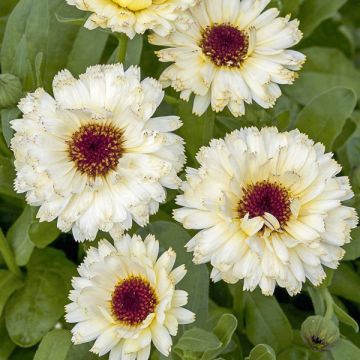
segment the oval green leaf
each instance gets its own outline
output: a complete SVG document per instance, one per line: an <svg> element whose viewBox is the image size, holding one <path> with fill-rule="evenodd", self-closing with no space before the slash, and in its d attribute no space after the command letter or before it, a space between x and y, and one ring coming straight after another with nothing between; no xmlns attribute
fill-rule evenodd
<svg viewBox="0 0 360 360"><path fill-rule="evenodd" d="M327 91L314 98L310 103L305 106L298 116L297 123L299 130L309 135L312 140L323 143L328 151L331 151L334 141L341 133L346 121L350 116L354 110L356 103L356 97L353 90L341 87L337 87Z"/></svg>

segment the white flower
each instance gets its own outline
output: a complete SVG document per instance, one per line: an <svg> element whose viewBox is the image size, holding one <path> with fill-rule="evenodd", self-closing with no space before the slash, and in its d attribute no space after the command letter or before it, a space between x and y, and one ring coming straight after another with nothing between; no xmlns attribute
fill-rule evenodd
<svg viewBox="0 0 360 360"><path fill-rule="evenodd" d="M182 17L182 13L191 6L193 6L200 0L66 0L68 4L73 5L82 10L93 12L84 25L86 28L93 29L98 27L105 28L109 28L114 32L125 33L128 37L133 38L136 33L143 34L148 28L160 35L166 35L174 29L174 22L178 19Z"/></svg>
<svg viewBox="0 0 360 360"><path fill-rule="evenodd" d="M326 153L323 144L315 143L297 130L280 134L276 128L245 128L233 132L220 140L212 140L209 147L203 147L196 156L201 166L197 169L187 168L187 179L182 188L185 194L177 196L177 203L184 207L174 211L174 216L185 228L202 230L187 243L188 250L194 252L194 263L210 263L214 267L211 276L214 281L222 279L230 284L244 278L244 289L253 291L258 285L266 296L273 294L276 283L293 295L299 293L306 278L317 287L326 276L322 265L336 269L344 254L343 245L350 241L350 230L358 224L355 209L341 205L341 201L349 199L353 196L347 177L336 177L342 167L333 159L331 153Z"/></svg>
<svg viewBox="0 0 360 360"><path fill-rule="evenodd" d="M175 116L151 118L163 98L162 86L155 80L150 78L140 81L140 69L132 66L125 73L121 64L89 67L77 80L66 70L60 72L55 78L53 84L54 98L40 88L20 101L19 107L24 117L11 122L16 132L11 144L14 152L17 175L15 186L16 192L26 192L26 199L29 204L40 207L37 216L41 221L51 221L57 218L58 228L65 232L72 230L76 241L93 240L99 230L111 233L116 238L132 226L132 219L142 227L148 222L149 215L157 212L160 202L164 202L166 197L165 187L175 189L182 183L177 176L185 161L183 140L171 132L181 126L181 121Z"/></svg>
<svg viewBox="0 0 360 360"><path fill-rule="evenodd" d="M161 353L168 357L171 350L172 342L171 336L176 336L179 324L187 324L194 321L195 315L190 311L182 307L188 303L188 293L182 290L175 290L175 286L186 275L184 264L172 270L176 257L175 252L170 248L158 258L159 244L151 234L143 242L139 236L131 237L127 235L119 240L115 240L115 247L105 240L101 240L97 248L90 248L84 261L78 268L80 276L73 278L72 284L74 289L70 294L70 299L72 303L66 306L66 320L71 323L77 323L72 330L74 343L79 344L96 340L91 351L101 356L110 352L109 360L148 360L152 341Z"/></svg>
<svg viewBox="0 0 360 360"><path fill-rule="evenodd" d="M195 94L193 113L200 115L205 112L209 105L217 112L221 111L227 106L234 116L242 116L245 112L245 104L254 101L264 108L271 108L282 93L278 84L291 84L297 76L296 70L300 69L305 60L305 56L298 52L286 49L298 43L303 35L298 28L299 22L288 17L278 17L279 11L274 8L263 11L271 0L204 0L188 11L193 21L192 26L182 26L164 38L155 34L149 35L149 41L154 44L169 47L156 52L161 62L174 62L161 75L160 80L165 87L171 86L177 91L181 92L180 97L185 100L189 100L191 93Z"/></svg>

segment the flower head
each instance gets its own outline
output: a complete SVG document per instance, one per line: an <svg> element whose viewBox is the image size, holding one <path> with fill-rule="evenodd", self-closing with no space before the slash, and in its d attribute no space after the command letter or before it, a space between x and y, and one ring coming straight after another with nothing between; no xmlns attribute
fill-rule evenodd
<svg viewBox="0 0 360 360"><path fill-rule="evenodd" d="M96 340L91 351L101 356L110 352L110 360L131 359L148 360L152 341L161 353L168 357L172 343L171 336L176 336L179 324L187 324L194 321L195 315L190 311L181 307L187 304L188 293L182 290L176 290L175 286L186 274L185 266L181 265L173 270L176 254L171 248L158 257L159 243L151 234L144 241L138 236L131 237L127 235L116 241L114 246L105 240L101 240L97 248L90 248L84 261L78 268L80 276L73 278L73 289L70 294L71 303L66 306L66 320L71 323L77 323L72 330L73 335L72 339L75 345Z"/></svg>
<svg viewBox="0 0 360 360"><path fill-rule="evenodd" d="M309 316L303 323L301 327L301 335L306 344L314 351L326 351L334 345L338 341L340 337L340 333L339 329L332 321L320 316Z"/></svg>
<svg viewBox="0 0 360 360"><path fill-rule="evenodd" d="M182 99L189 100L191 93L195 94L193 113L200 115L211 105L214 111L221 111L227 106L235 117L245 114L245 104L254 101L264 108L271 108L281 93L279 84L292 84L297 76L296 70L300 69L305 60L305 56L299 52L287 49L300 42L302 35L298 28L299 22L288 17L278 17L279 11L274 8L263 11L271 0L205 0L187 11L193 23L189 26L184 26L178 20L179 28L165 37L153 34L148 37L151 43L167 47L157 52L160 61L173 63L162 73L160 80L165 87L171 86L180 93Z"/></svg>
<svg viewBox="0 0 360 360"><path fill-rule="evenodd" d="M124 229L130 229L133 220L143 227L148 221L149 215L157 212L159 202L164 202L166 195L164 187L177 188L180 183L177 173L185 162L183 140L171 132L181 126L181 121L175 116L151 118L164 96L159 83L150 77L140 82L140 70L133 67L124 72L122 65L92 66L77 80L66 69L56 76L53 83L54 99L41 88L21 100L19 106L24 118L12 121L12 126L16 132L12 142L17 173L15 188L18 192L26 192L26 199L29 204L40 207L37 215L40 221L51 221L58 218L58 228L65 232L72 229L76 240L81 241L95 238L98 230L108 231L115 237L120 236Z"/></svg>
<svg viewBox="0 0 360 360"><path fill-rule="evenodd" d="M167 35L174 27L174 22L181 16L184 11L198 2L198 0L85 0L66 0L68 4L73 5L82 10L92 12L85 24L85 28L93 29L98 27L105 28L109 28L114 32L125 33L128 37L133 38L136 33L143 34L147 29L151 29L161 36Z"/></svg>
<svg viewBox="0 0 360 360"><path fill-rule="evenodd" d="M214 281L223 280L232 284L244 278L244 289L253 291L258 285L265 295L273 294L276 283L293 295L299 293L306 278L315 285L319 285L325 277L324 266L336 269L344 254L342 246L350 241L350 230L358 224L355 209L341 205L341 201L349 199L353 196L347 177L336 177L342 168L325 149L321 143L315 143L297 130L280 134L276 128L245 128L232 132L223 139L211 141L210 146L202 148L197 155L200 169L187 168L187 179L182 186L183 194L177 197L177 202L182 208L175 210L174 217L187 228L202 230L187 243L188 250L194 252L194 263L210 262L213 267L211 276Z"/></svg>

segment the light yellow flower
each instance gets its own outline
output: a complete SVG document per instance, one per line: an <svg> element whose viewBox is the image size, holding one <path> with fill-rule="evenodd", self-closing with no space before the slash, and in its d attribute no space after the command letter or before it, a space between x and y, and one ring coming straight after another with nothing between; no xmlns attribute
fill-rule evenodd
<svg viewBox="0 0 360 360"><path fill-rule="evenodd" d="M153 33L149 37L149 42L166 48L157 52L160 61L174 63L165 69L160 78L164 87L170 86L180 93L181 98L188 101L191 94L195 94L193 112L199 115L203 114L210 105L214 111L219 112L227 106L234 116L245 115L245 105L254 101L264 108L271 108L281 93L280 84L292 84L297 76L297 72L305 61L305 57L302 53L288 49L297 44L302 37L298 20L290 20L290 16L278 17L279 11L274 8L263 11L271 0L204 0L186 12L192 20L192 25L186 26L177 20L177 30L164 37Z"/></svg>
<svg viewBox="0 0 360 360"><path fill-rule="evenodd" d="M114 238L120 236L124 230L129 229L134 221L143 226L148 222L150 214L156 213L160 202L164 202L166 197L165 188L177 188L181 182L177 175L185 161L183 140L171 132L183 125L177 116L152 117L164 95L161 86L156 80L149 78L140 81L140 68L132 67L125 72L121 64L89 67L77 80L66 70L62 71L55 77L53 85L54 98L40 88L20 101L19 107L24 117L11 122L15 132L11 145L14 152L17 175L15 182L15 190L26 195L26 200L31 205L40 207L37 216L41 221L51 221L57 218L57 225L63 232L72 231L76 241L93 240L99 230L110 232Z"/></svg>
<svg viewBox="0 0 360 360"><path fill-rule="evenodd" d="M341 247L350 241L350 230L356 226L358 221L354 208L342 205L341 201L349 199L353 196L348 177L336 177L342 167L333 159L331 153L326 153L323 145L312 141L297 130L280 134L276 128L246 128L232 132L223 139L211 141L210 146L202 148L197 155L200 169L187 168L187 178L182 187L184 194L177 197L177 203L183 207L174 211L174 216L185 228L202 230L187 243L188 250L194 252L194 262L199 264L210 262L213 267L211 276L214 281L223 280L232 284L243 278L245 290L254 290L258 285L265 295L272 295L276 284L287 289L290 295L298 294L307 278L315 286L321 284L326 275L323 266L336 269L345 252Z"/></svg>
<svg viewBox="0 0 360 360"><path fill-rule="evenodd" d="M174 22L183 16L183 12L190 7L195 5L200 0L66 0L68 4L73 5L82 10L92 12L92 13L85 23L85 27L92 29L99 27L104 28L109 28L114 32L126 33L128 37L133 38L136 33L142 34L149 28L161 36L167 35L174 27Z"/></svg>
<svg viewBox="0 0 360 360"><path fill-rule="evenodd" d="M80 277L75 277L72 282L74 290L70 292L70 300L73 302L66 306L66 320L71 323L77 323L72 330L74 343L78 344L95 341L91 351L102 356L110 351L110 360L134 359L141 360L148 360L152 343L165 356L169 355L172 345L171 337L177 334L179 324L187 324L193 322L196 314L182 307L188 303L188 293L174 288L185 276L186 270L183 264L173 270L176 257L175 252L171 249L167 250L158 259L159 243L151 234L144 241L138 236L131 237L127 235L115 242L114 246L105 240L101 240L97 248L90 248L84 261L78 268Z"/></svg>

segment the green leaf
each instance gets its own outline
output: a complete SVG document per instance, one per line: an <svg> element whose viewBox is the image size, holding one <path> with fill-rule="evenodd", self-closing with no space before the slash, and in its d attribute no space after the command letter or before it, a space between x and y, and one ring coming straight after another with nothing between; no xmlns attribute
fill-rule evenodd
<svg viewBox="0 0 360 360"><path fill-rule="evenodd" d="M186 145L186 151L188 159L188 165L193 166L197 163L195 157L201 146L207 146L213 136L215 119L215 114L210 108L200 117L192 114L192 105L191 101L189 102L180 101L177 108L177 112L183 122L183 126L178 131L179 135L184 138Z"/></svg>
<svg viewBox="0 0 360 360"><path fill-rule="evenodd" d="M0 229L0 254L4 260L5 263L9 270L13 273L20 276L21 274L20 270L17 265L15 261L14 255L11 249L10 245L5 237L1 228Z"/></svg>
<svg viewBox="0 0 360 360"><path fill-rule="evenodd" d="M0 295L0 317L1 315L6 303L9 298L17 289L21 288L23 284L20 278L14 274L9 271L4 270L0 269L0 290L1 288Z"/></svg>
<svg viewBox="0 0 360 360"><path fill-rule="evenodd" d="M6 1L1 1L0 4L0 15L1 13L0 22L0 50L2 44L6 23L8 19L8 17L18 1L19 0L8 0Z"/></svg>
<svg viewBox="0 0 360 360"><path fill-rule="evenodd" d="M325 306L324 299L320 290L320 289L312 287L313 286L308 286L307 288L310 298L311 298L314 309L316 315L323 316L325 313Z"/></svg>
<svg viewBox="0 0 360 360"><path fill-rule="evenodd" d="M19 116L20 112L20 110L16 107L9 109L3 109L1 112L1 123L3 135L5 140L8 147L10 146L10 142L14 132L12 128L11 129L10 121L15 119Z"/></svg>
<svg viewBox="0 0 360 360"><path fill-rule="evenodd" d="M347 0L305 0L301 6L298 17L300 21L300 27L304 34L304 38L311 34L313 30L325 20L331 17L345 4Z"/></svg>
<svg viewBox="0 0 360 360"><path fill-rule="evenodd" d="M309 358L309 353L304 349L299 348L292 346L292 348L287 349L279 354L277 357L277 360L308 360Z"/></svg>
<svg viewBox="0 0 360 360"><path fill-rule="evenodd" d="M322 23L309 37L302 41L300 43L301 48L307 48L313 46L318 46L338 49L348 56L353 56L354 50L354 46L352 41L348 34L343 30L342 23L337 22L331 19L329 19Z"/></svg>
<svg viewBox="0 0 360 360"><path fill-rule="evenodd" d="M212 332L214 331L214 329L222 315L229 314L230 314L231 309L222 307L219 307L215 302L210 299L209 306L209 313L206 325L206 330Z"/></svg>
<svg viewBox="0 0 360 360"><path fill-rule="evenodd" d="M49 11L51 19L49 33L48 46L48 50L45 56L47 60L44 74L45 80L45 88L50 89L54 75L63 68L67 68L76 75L82 72L87 66L94 65L101 63L101 58L103 51L108 39L108 34L99 29L92 30L90 31L81 27L58 22L55 17L55 13L61 9L63 15L76 18L84 16L84 12L77 9L73 6L68 5L62 0L48 0L50 3Z"/></svg>
<svg viewBox="0 0 360 360"><path fill-rule="evenodd" d="M159 241L161 246L164 250L172 247L175 251L177 255L176 264L175 266L185 264L188 271L184 279L179 283L179 288L189 292L189 301L185 308L187 308L196 314L196 322L192 324L199 327L205 326L208 314L208 301L209 275L205 265L196 265L192 262L192 258L191 254L187 253L184 246L190 239L191 237L180 225L168 222L160 221L149 224L146 228L140 229L139 234L144 238L149 233L154 234ZM181 334L181 330L180 328L179 334Z"/></svg>
<svg viewBox="0 0 360 360"><path fill-rule="evenodd" d="M360 257L360 227L357 227L351 231L351 237L352 239L350 243L345 245L344 249L346 252L344 257L343 260L355 260Z"/></svg>
<svg viewBox="0 0 360 360"><path fill-rule="evenodd" d="M283 15L291 14L293 16L297 16L300 6L305 0L292 0L290 1L286 0L282 2L282 6L281 11Z"/></svg>
<svg viewBox="0 0 360 360"><path fill-rule="evenodd" d="M98 30L94 31L83 28L80 28L73 44L69 53L67 62L66 66L75 76L85 72L86 68L97 63L100 63L101 57L106 45L107 40L109 35L105 32Z"/></svg>
<svg viewBox="0 0 360 360"><path fill-rule="evenodd" d="M136 35L133 39L129 40L127 44L127 50L124 64L126 69L132 65L139 65L140 63L143 46L143 36L139 35Z"/></svg>
<svg viewBox="0 0 360 360"><path fill-rule="evenodd" d="M15 254L16 263L21 266L26 265L33 251L34 247L44 248L58 237L60 233L56 226L56 221L50 222L38 222L35 216L37 209L30 206L25 206L24 211L8 231L7 238L12 247Z"/></svg>
<svg viewBox="0 0 360 360"><path fill-rule="evenodd" d="M331 349L331 353L334 359L335 360L358 360L360 357L360 349L354 345L354 344L349 341L345 339L340 339L335 346Z"/></svg>
<svg viewBox="0 0 360 360"><path fill-rule="evenodd" d="M348 300L353 301L360 304L360 277L353 271L349 265L343 263L335 272L332 284L329 288L332 294L340 296Z"/></svg>
<svg viewBox="0 0 360 360"><path fill-rule="evenodd" d="M352 113L356 104L356 97L353 90L339 87L330 90L321 94L315 98L307 105L303 109L298 115L297 124L299 130L306 133L315 141L323 143L328 151L330 151L335 140L341 133L347 119Z"/></svg>
<svg viewBox="0 0 360 360"><path fill-rule="evenodd" d="M335 303L333 303L334 311L339 320L340 321L345 324L351 326L354 330L355 332L359 332L359 326L355 319L354 319L348 314L339 306Z"/></svg>
<svg viewBox="0 0 360 360"><path fill-rule="evenodd" d="M13 295L7 305L5 314L6 322L6 327L13 342L23 347L29 347L38 343L47 332L53 329L58 320L63 316L69 290L71 277L75 275L76 270L75 265L65 258L64 254L57 250L48 248L43 250L36 250L33 255L27 267L28 271L28 275L25 281L25 286Z"/></svg>
<svg viewBox="0 0 360 360"><path fill-rule="evenodd" d="M323 270L325 270L326 276L322 283L318 286L318 288L319 290L324 289L330 286L332 282L335 271L335 269L332 269L327 267Z"/></svg>
<svg viewBox="0 0 360 360"><path fill-rule="evenodd" d="M357 111L355 110L351 117L347 120L345 125L341 133L337 138L334 143L333 149L336 150L341 149L353 135L356 129L356 125L352 119L354 115Z"/></svg>
<svg viewBox="0 0 360 360"><path fill-rule="evenodd" d="M15 348L16 346L11 340L7 333L5 325L5 321L3 317L0 317L0 360L7 360Z"/></svg>
<svg viewBox="0 0 360 360"><path fill-rule="evenodd" d="M225 314L220 317L218 322L213 331L216 336L217 336L221 343L219 348L215 349L209 349L205 352L201 358L201 360L209 360L214 359L218 356L223 353L223 352L227 347L229 345L233 335L237 327L237 320L234 315L230 314Z"/></svg>
<svg viewBox="0 0 360 360"><path fill-rule="evenodd" d="M218 356L227 352L232 352L236 347L235 343L231 344L232 337L237 327L237 320L232 314L222 314L212 332L209 332L196 327L186 331L180 339L174 348L174 352L179 355L183 359L196 359L201 358L201 360L207 360L218 359Z"/></svg>
<svg viewBox="0 0 360 360"><path fill-rule="evenodd" d="M139 65L141 60L141 56L143 48L143 36L140 35L136 35L133 39L129 39L127 43L127 49L124 64L125 69L126 69L133 65ZM119 55L120 45L118 45L113 52L111 56L108 61L109 64L115 63L119 62Z"/></svg>
<svg viewBox="0 0 360 360"><path fill-rule="evenodd" d="M174 348L175 352L177 350L199 352L203 353L209 349L216 349L220 347L221 343L219 339L214 334L199 328L194 327L189 330L185 331Z"/></svg>
<svg viewBox="0 0 360 360"><path fill-rule="evenodd" d="M63 0L21 0L12 13L7 23L1 57L2 70L16 75L22 79L27 90L32 90L36 87L38 75L35 64L39 62L39 53L43 58L42 72L41 76L46 89L50 90L53 77L60 70L67 67L76 74L83 71L87 66L99 63L108 38L108 34L99 30L90 31L73 25L58 22L55 15L59 10L65 16L76 18L85 14L73 6L66 5Z"/></svg>
<svg viewBox="0 0 360 360"><path fill-rule="evenodd" d="M351 185L352 185L352 188L355 194L355 196L359 196L360 190L360 166L356 166L356 167L350 170L349 172ZM355 240L354 243L356 247L356 236L358 234L354 234L357 232L355 227L355 229L352 229L351 236L352 239L349 244L345 244L345 246L350 246L351 248L351 245L350 245L353 239L354 241Z"/></svg>
<svg viewBox="0 0 360 360"><path fill-rule="evenodd" d="M95 354L90 352L90 349L92 346L91 342L90 344L86 343L87 344L76 345L72 344L66 358L66 360L97 360L99 359L98 355ZM170 359L166 358L169 360L172 360Z"/></svg>
<svg viewBox="0 0 360 360"><path fill-rule="evenodd" d="M80 13L78 17L75 17L71 16L74 14L69 14L67 7L62 7L55 13L55 17L58 22L68 24L82 26L84 25L89 15L88 13L82 13L82 17Z"/></svg>
<svg viewBox="0 0 360 360"><path fill-rule="evenodd" d="M269 345L263 344L259 344L253 348L250 353L248 358L245 359L249 360L276 360L276 356L274 351Z"/></svg>
<svg viewBox="0 0 360 360"><path fill-rule="evenodd" d="M13 162L12 160L6 157L2 156L0 156L0 194L8 196L14 198L22 199L22 195L16 193L13 188L13 184L15 176L15 172Z"/></svg>
<svg viewBox="0 0 360 360"><path fill-rule="evenodd" d="M341 148L337 149L337 155L346 173L353 172L352 176L350 179L354 187L355 184L355 190L360 191L360 174L356 168L360 167L360 158L358 155L360 151L360 110L355 110L351 117L351 122L355 125L355 129L344 145Z"/></svg>
<svg viewBox="0 0 360 360"><path fill-rule="evenodd" d="M335 87L345 87L354 90L358 98L360 98L360 71L355 68L353 63L345 57L343 53L336 49L325 48L321 47L312 47L307 49L301 50L308 58L299 77L292 86L284 87L284 91L293 98L293 100L303 105L305 105L316 96Z"/></svg>
<svg viewBox="0 0 360 360"><path fill-rule="evenodd" d="M240 331L242 331L244 327L245 310L246 302L246 295L242 288L242 286L238 283L233 285L229 285L229 289L233 297L233 304L234 314L235 314L238 321L238 327Z"/></svg>
<svg viewBox="0 0 360 360"><path fill-rule="evenodd" d="M12 74L0 74L0 108L8 108L16 105L22 95L22 87L20 79Z"/></svg>
<svg viewBox="0 0 360 360"><path fill-rule="evenodd" d="M42 340L35 355L34 360L49 360L47 359L56 360L66 360L69 350L71 346L71 335L70 331L66 330L53 330L47 334Z"/></svg>
<svg viewBox="0 0 360 360"><path fill-rule="evenodd" d="M50 272L45 269L41 272L37 272L29 275L26 281L24 289L16 292L9 302L6 311L6 327L13 342L22 347L30 347L38 343L45 334L54 327L56 323L64 313L64 306L67 300L66 289L61 276L53 272Z"/></svg>
<svg viewBox="0 0 360 360"><path fill-rule="evenodd" d="M30 225L29 231L29 235L30 239L36 246L36 247L43 248L51 243L59 236L61 232L56 225L56 221L40 223L36 221Z"/></svg>
<svg viewBox="0 0 360 360"><path fill-rule="evenodd" d="M293 336L293 331L287 318L278 303L274 297L266 297L258 290L246 294L245 316L246 328L246 333L249 339L254 345L264 343L271 344L275 351L278 352L290 346Z"/></svg>
<svg viewBox="0 0 360 360"><path fill-rule="evenodd" d="M1 55L1 63L2 71L12 73L23 80L32 75L31 63L32 65L38 52L46 53L49 25L50 20L48 8L49 8L48 0L21 0L17 5L11 14L8 20L3 41L3 45ZM30 63L30 69L28 66Z"/></svg>
<svg viewBox="0 0 360 360"><path fill-rule="evenodd" d="M65 285L67 293L71 288L70 279L77 273L75 264L69 260L65 257L64 253L58 250L50 248L35 250L27 266L28 270L31 272L36 272L51 271L61 276Z"/></svg>
<svg viewBox="0 0 360 360"><path fill-rule="evenodd" d="M3 157L10 158L14 155L13 154L9 148L4 137L2 130L0 125L0 156ZM1 116L1 112L0 114Z"/></svg>
<svg viewBox="0 0 360 360"><path fill-rule="evenodd" d="M30 206L26 206L18 219L14 223L9 230L6 237L12 248L15 255L15 260L17 265L22 266L26 265L30 258L32 253L35 246L31 240L29 236L29 229L33 220L33 211Z"/></svg>

